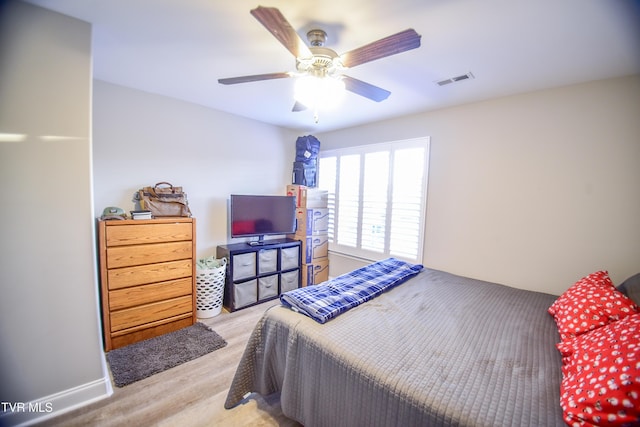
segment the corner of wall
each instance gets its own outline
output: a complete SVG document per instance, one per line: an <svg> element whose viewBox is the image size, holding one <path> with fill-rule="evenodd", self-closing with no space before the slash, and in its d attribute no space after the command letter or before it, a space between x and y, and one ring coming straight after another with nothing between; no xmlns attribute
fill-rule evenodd
<svg viewBox="0 0 640 427"><path fill-rule="evenodd" d="M59 416L81 407L98 401L107 398L113 394L113 390L110 378L108 375L100 379L84 384L47 396L28 402L11 402L13 406L8 408L9 410L0 416L0 425L27 426L42 422L48 419Z"/></svg>

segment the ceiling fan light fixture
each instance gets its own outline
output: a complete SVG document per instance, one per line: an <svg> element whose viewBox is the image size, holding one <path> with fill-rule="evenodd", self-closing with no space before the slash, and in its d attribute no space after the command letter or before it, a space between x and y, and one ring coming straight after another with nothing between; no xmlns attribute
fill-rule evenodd
<svg viewBox="0 0 640 427"><path fill-rule="evenodd" d="M297 78L294 90L294 99L308 108L316 110L321 109L325 110L337 107L340 103L345 92L345 84L340 76L328 76L320 77L312 75L308 75Z"/></svg>
<svg viewBox="0 0 640 427"><path fill-rule="evenodd" d="M294 92L296 103L291 111L295 112L312 109L317 123L319 110L328 109L338 105L346 90L379 103L388 98L392 92L343 74L345 70L366 63L420 47L422 37L412 28L399 32L339 55L333 50L325 46L328 34L323 30L316 28L307 31L308 47L297 32L277 8L259 6L249 12L296 58L296 72L280 72L219 79L218 83L227 85L264 80L278 79L288 77L296 77Z"/></svg>

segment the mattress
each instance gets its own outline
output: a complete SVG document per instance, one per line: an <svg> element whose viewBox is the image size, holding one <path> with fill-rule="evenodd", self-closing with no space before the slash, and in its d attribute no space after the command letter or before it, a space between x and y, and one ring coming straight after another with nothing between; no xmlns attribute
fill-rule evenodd
<svg viewBox="0 0 640 427"><path fill-rule="evenodd" d="M557 296L513 288L425 268L421 273L403 284L322 324L282 306L272 307L259 321L250 338L230 388L225 407L230 408L241 402L249 392L265 395L279 392L283 414L307 426L395 426L402 425L463 426L564 426L560 405L561 359L555 345L559 340L557 329L547 310Z"/></svg>

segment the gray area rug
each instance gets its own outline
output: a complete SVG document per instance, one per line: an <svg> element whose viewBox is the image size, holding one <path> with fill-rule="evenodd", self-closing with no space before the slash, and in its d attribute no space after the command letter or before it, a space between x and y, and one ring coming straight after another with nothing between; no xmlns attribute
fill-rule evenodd
<svg viewBox="0 0 640 427"><path fill-rule="evenodd" d="M106 355L113 377L114 382L117 387L122 387L168 369L197 358L226 346L227 342L215 332L199 322L191 326L166 334L110 351Z"/></svg>

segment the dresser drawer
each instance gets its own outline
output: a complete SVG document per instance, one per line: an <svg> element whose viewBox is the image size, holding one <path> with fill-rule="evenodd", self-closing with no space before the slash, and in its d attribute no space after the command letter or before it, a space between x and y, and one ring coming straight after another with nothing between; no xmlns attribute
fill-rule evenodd
<svg viewBox="0 0 640 427"><path fill-rule="evenodd" d="M259 251L258 252L258 273L263 274L277 271L278 253L278 249L264 249Z"/></svg>
<svg viewBox="0 0 640 427"><path fill-rule="evenodd" d="M158 224L139 224L106 226L106 247L127 245L179 241L191 241L193 238L193 228L191 223L162 223Z"/></svg>
<svg viewBox="0 0 640 427"><path fill-rule="evenodd" d="M110 316L111 324L111 332L115 332L121 330L135 327L179 315L192 312L193 306L192 296L190 295L157 302L122 310L112 312Z"/></svg>
<svg viewBox="0 0 640 427"><path fill-rule="evenodd" d="M256 255L255 251L250 253L238 254L232 256L231 258L233 275L232 279L233 281L256 276Z"/></svg>
<svg viewBox="0 0 640 427"><path fill-rule="evenodd" d="M281 274L281 282L280 280L281 293L283 293L295 289L299 288L299 271L297 268L296 270L284 273Z"/></svg>
<svg viewBox="0 0 640 427"><path fill-rule="evenodd" d="M280 265L281 270L286 270L296 268L298 268L299 258L299 245L294 247L286 248L281 249L281 261L280 259L281 267Z"/></svg>
<svg viewBox="0 0 640 427"><path fill-rule="evenodd" d="M111 291L109 291L109 306L110 310L119 310L140 305L192 294L192 280L190 277L181 279L145 285L129 287Z"/></svg>
<svg viewBox="0 0 640 427"><path fill-rule="evenodd" d="M260 277L258 280L258 294L259 300L263 300L268 298L273 297L278 295L278 274L268 276Z"/></svg>
<svg viewBox="0 0 640 427"><path fill-rule="evenodd" d="M191 259L183 260L129 267L111 269L107 271L108 279L108 289L113 290L126 287L153 283L170 280L188 277L193 277L193 263Z"/></svg>
<svg viewBox="0 0 640 427"><path fill-rule="evenodd" d="M119 246L107 248L107 269L116 268L177 260L192 258L193 247L192 242L183 242L159 243L154 244L127 246Z"/></svg>

